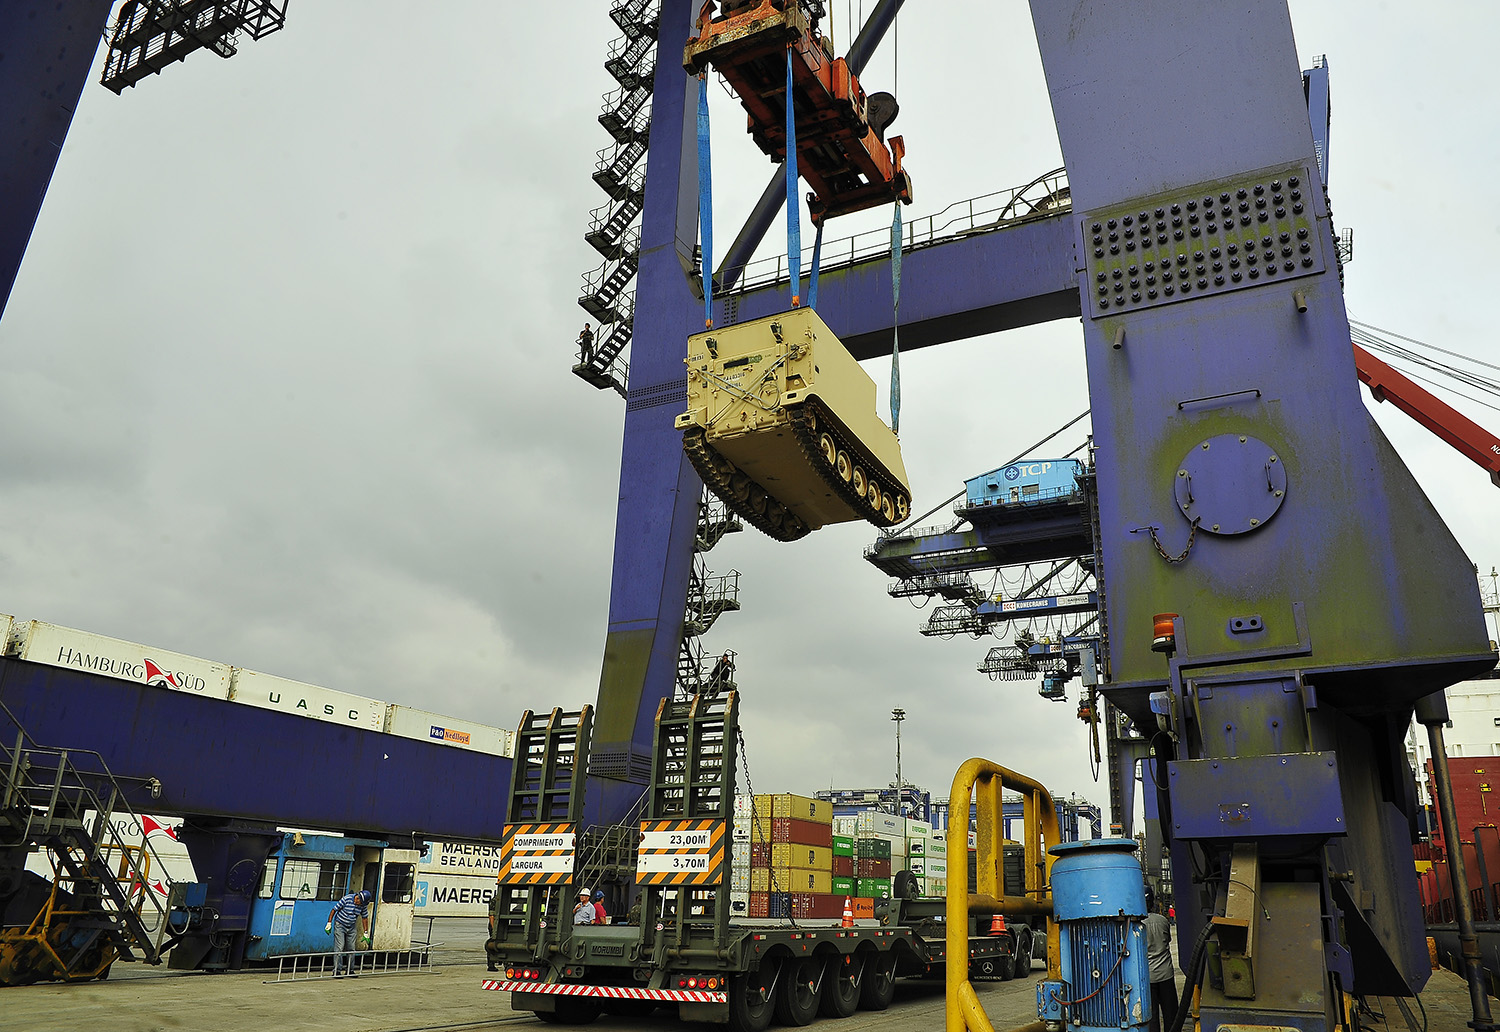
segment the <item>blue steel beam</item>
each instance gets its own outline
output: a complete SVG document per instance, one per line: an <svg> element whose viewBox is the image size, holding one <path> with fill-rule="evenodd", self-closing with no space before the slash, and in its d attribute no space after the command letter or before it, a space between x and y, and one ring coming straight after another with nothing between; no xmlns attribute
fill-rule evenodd
<svg viewBox="0 0 1500 1032"><path fill-rule="evenodd" d="M98 752L126 788L126 800L137 813L214 816L373 835L395 841L419 839L500 841L512 761L498 757L96 675L0 657L0 699L39 746ZM0 710L0 735L14 743L16 730ZM71 754L82 770L98 770L87 758ZM147 788L151 778L160 783L159 797Z"/></svg>
<svg viewBox="0 0 1500 1032"><path fill-rule="evenodd" d="M1080 315L1073 221L1063 214L924 246L902 254L901 348L909 350ZM818 313L858 360L890 354L893 306L890 258L882 257L824 271L820 275ZM788 304L786 284L781 282L738 294L738 322L784 311Z"/></svg>
<svg viewBox="0 0 1500 1032"><path fill-rule="evenodd" d="M111 8L113 0L8 0L0 5L0 142L0 199L0 314L4 311Z"/></svg>

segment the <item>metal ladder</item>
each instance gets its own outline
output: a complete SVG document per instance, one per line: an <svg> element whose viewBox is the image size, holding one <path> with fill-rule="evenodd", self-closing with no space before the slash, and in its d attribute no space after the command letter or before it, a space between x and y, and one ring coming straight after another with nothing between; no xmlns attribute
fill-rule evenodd
<svg viewBox="0 0 1500 1032"><path fill-rule="evenodd" d="M730 850L737 751L738 711L737 692L729 691L713 695L701 694L685 700L663 700L657 712L651 779L646 795L646 820L703 820L723 823L724 863L727 868L731 861ZM643 953L650 950L659 967L668 948L685 948L699 931L703 939L719 943L726 941L731 907L729 872L717 885L707 887L648 885L641 887Z"/></svg>
<svg viewBox="0 0 1500 1032"><path fill-rule="evenodd" d="M13 857L23 858L33 846L47 850L52 860L55 875L45 903L23 922L9 919L0 931L0 984L15 984L44 979L78 981L104 976L115 958L160 963L168 930L166 902L150 888L154 856L143 835L140 844L128 843L119 832L113 815L126 815L135 827L143 826L126 801L124 792L98 752L42 747L31 739L9 708L0 707L17 732L12 740L0 743L0 766L5 778L0 794L0 832Z"/></svg>
<svg viewBox="0 0 1500 1032"><path fill-rule="evenodd" d="M516 736L511 787L506 812L506 824L557 823L579 824L585 796L581 789L587 771L594 709L586 705L576 712L557 709L542 713L526 710ZM560 927L559 915L566 912L568 882L552 885L514 885L502 881L497 884L498 916L493 938L511 944L535 943L538 959L545 958L549 936Z"/></svg>
<svg viewBox="0 0 1500 1032"><path fill-rule="evenodd" d="M744 526L728 507L705 489L700 499L694 547L695 553L686 601L682 636L680 641L676 677L676 697L680 699L698 694L707 688L703 672L703 652L700 638L723 612L739 611L737 570L721 576L711 576L701 556L713 548L726 534L741 531ZM725 683L711 686L714 691L734 688L732 678Z"/></svg>

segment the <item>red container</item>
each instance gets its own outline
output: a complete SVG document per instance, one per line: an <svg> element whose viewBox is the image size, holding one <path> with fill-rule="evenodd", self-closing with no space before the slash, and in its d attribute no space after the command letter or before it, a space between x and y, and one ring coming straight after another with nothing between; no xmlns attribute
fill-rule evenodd
<svg viewBox="0 0 1500 1032"><path fill-rule="evenodd" d="M836 877L854 877L854 858L850 856L833 855L832 860L832 875Z"/></svg>
<svg viewBox="0 0 1500 1032"><path fill-rule="evenodd" d="M874 919L874 909L875 899L866 897L857 897L852 900L853 913L854 919Z"/></svg>
<svg viewBox="0 0 1500 1032"><path fill-rule="evenodd" d="M830 825L794 818L776 818L772 820L771 839L773 843L789 843L832 848L832 831Z"/></svg>
<svg viewBox="0 0 1500 1032"><path fill-rule="evenodd" d="M891 863L890 859L866 858L859 858L857 862L857 878L891 878Z"/></svg>
<svg viewBox="0 0 1500 1032"><path fill-rule="evenodd" d="M769 913L769 893L761 892L751 892L749 896L747 916L751 918L767 918Z"/></svg>
<svg viewBox="0 0 1500 1032"><path fill-rule="evenodd" d="M797 893L792 895L792 903L793 915L798 918L823 919L842 918L844 895Z"/></svg>
<svg viewBox="0 0 1500 1032"><path fill-rule="evenodd" d="M755 844L751 846L751 867L768 868L772 866L772 853L771 844Z"/></svg>

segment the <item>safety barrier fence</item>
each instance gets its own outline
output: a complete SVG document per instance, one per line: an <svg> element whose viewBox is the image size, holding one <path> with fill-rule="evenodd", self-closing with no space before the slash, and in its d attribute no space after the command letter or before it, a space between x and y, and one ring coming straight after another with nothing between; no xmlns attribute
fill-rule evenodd
<svg viewBox="0 0 1500 1032"><path fill-rule="evenodd" d="M974 915L1047 916L1047 960L1049 977L1056 978L1061 967L1057 929L1053 920L1047 848L1061 841L1057 810L1048 790L1036 781L981 758L971 758L959 768L952 785L950 804L974 799L976 810L975 855L976 862L975 891L969 892L966 877L949 879L946 914L947 956L960 957L967 955L970 917ZM995 1032L970 982L966 964L946 964L946 1032ZM1024 895L1004 895L1004 814L1002 796L1005 789L1021 793L1023 807ZM1014 1031L1041 1029L1040 1022Z"/></svg>

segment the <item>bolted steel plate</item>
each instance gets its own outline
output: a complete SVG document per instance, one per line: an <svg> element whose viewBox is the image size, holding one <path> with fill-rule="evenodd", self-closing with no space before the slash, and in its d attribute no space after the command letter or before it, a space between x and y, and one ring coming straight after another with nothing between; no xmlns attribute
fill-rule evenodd
<svg viewBox="0 0 1500 1032"><path fill-rule="evenodd" d="M1285 497L1287 483L1284 465L1275 450L1258 438L1241 434L1223 434L1203 440L1185 456L1176 472L1174 488L1178 511L1190 522L1196 521L1201 531L1222 535L1244 534L1262 527L1279 510Z"/></svg>

